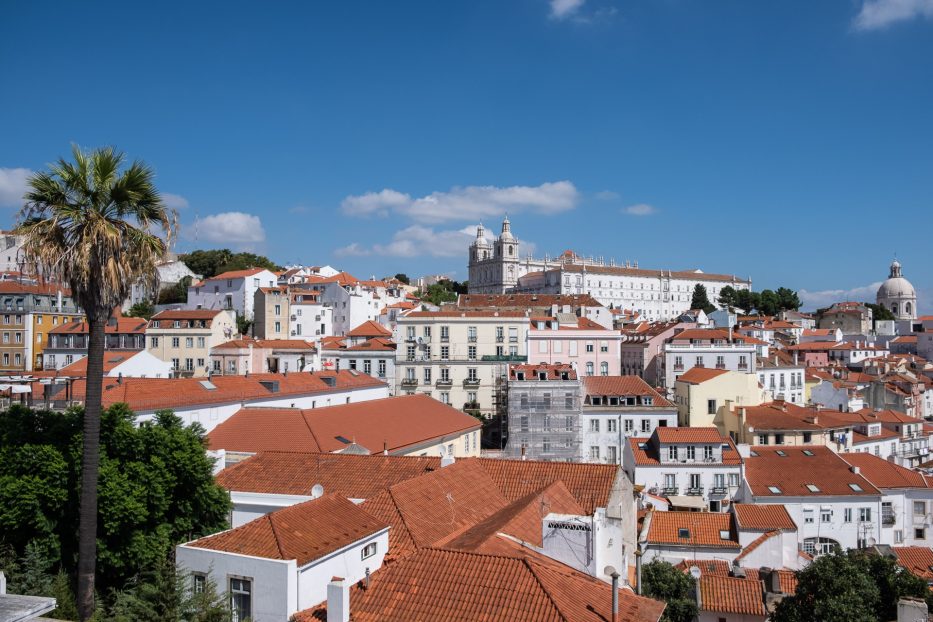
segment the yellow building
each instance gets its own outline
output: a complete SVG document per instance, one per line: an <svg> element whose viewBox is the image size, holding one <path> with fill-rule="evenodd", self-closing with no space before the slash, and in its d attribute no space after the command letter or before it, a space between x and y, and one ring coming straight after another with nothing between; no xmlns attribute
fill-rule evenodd
<svg viewBox="0 0 933 622"><path fill-rule="evenodd" d="M735 406L753 406L763 403L768 397L767 392L759 386L758 375L712 368L694 367L680 376L675 383L675 394L674 401L678 410L679 426L704 427L716 426L722 435L726 435L725 416Z"/></svg>
<svg viewBox="0 0 933 622"><path fill-rule="evenodd" d="M0 372L13 374L43 369L43 353L48 341L48 331L62 324L84 318L67 291L56 285L0 281Z"/></svg>

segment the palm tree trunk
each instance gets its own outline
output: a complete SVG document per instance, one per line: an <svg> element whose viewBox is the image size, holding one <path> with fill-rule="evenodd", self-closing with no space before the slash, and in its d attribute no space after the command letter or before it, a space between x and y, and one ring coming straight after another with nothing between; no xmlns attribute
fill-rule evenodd
<svg viewBox="0 0 933 622"><path fill-rule="evenodd" d="M95 607L95 585L97 524L98 512L97 501L100 452L101 397L102 391L105 330L108 313L87 309L89 332L88 355L83 435L83 447L79 514L78 577L77 604L81 622L86 622L93 615Z"/></svg>

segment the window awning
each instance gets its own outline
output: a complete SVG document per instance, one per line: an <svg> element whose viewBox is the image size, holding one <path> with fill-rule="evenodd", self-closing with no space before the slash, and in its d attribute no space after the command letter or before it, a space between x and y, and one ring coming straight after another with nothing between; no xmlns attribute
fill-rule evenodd
<svg viewBox="0 0 933 622"><path fill-rule="evenodd" d="M700 496L670 495L667 498L672 508L683 508L700 510L704 510L707 506L705 500Z"/></svg>
<svg viewBox="0 0 933 622"><path fill-rule="evenodd" d="M31 387L27 385L0 384L0 391L4 391L11 390L12 394L31 393L32 391Z"/></svg>

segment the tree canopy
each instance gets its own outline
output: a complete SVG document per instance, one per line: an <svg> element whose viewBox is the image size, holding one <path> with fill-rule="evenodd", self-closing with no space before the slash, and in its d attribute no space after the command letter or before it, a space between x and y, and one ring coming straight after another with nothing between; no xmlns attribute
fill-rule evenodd
<svg viewBox="0 0 933 622"><path fill-rule="evenodd" d="M459 294L463 293L467 293L467 284L446 279L442 279L436 283L429 286L420 293L420 297L423 301L438 305L445 302L455 302Z"/></svg>
<svg viewBox="0 0 933 622"><path fill-rule="evenodd" d="M129 317L139 317L148 320L156 313L153 304L147 300L143 300L131 306L124 314Z"/></svg>
<svg viewBox="0 0 933 622"><path fill-rule="evenodd" d="M643 595L667 603L661 622L692 622L699 612L696 603L696 582L692 576L677 569L669 563L656 559L642 567L642 577Z"/></svg>
<svg viewBox="0 0 933 622"><path fill-rule="evenodd" d="M709 300L707 291L704 285L700 284L697 284L694 289L690 307L692 309L700 309L707 313L714 312L716 308Z"/></svg>
<svg viewBox="0 0 933 622"><path fill-rule="evenodd" d="M768 289L758 292L742 289L736 289L731 286L724 286L720 292L718 303L723 307L739 308L748 313L755 311L762 315L774 316L785 310L799 310L801 303L796 292L788 288L780 287L775 291Z"/></svg>
<svg viewBox="0 0 933 622"><path fill-rule="evenodd" d="M209 278L228 271L241 270L252 268L265 268L271 271L276 271L282 269L267 257L247 252L239 252L235 253L228 249L211 249L209 250L196 250L179 256L180 260L191 270L204 278Z"/></svg>
<svg viewBox="0 0 933 622"><path fill-rule="evenodd" d="M406 273L398 273L393 277L397 280L407 285L410 284L410 280Z"/></svg>
<svg viewBox="0 0 933 622"><path fill-rule="evenodd" d="M179 543L226 528L229 498L213 481L211 461L204 452L204 430L197 424L185 427L177 416L167 411L158 413L153 422L135 426L133 413L122 403L104 410L101 422L101 465L99 479L98 565L98 592L121 587L143 570L156 568ZM0 414L0 543L12 548L15 558L36 557L32 566L53 576L60 570L73 577L76 569L77 501L81 451L82 411L76 408L63 413L32 410L16 405Z"/></svg>
<svg viewBox="0 0 933 622"><path fill-rule="evenodd" d="M869 622L897 619L897 600L905 595L929 600L930 594L925 581L903 569L890 558L854 550L844 552L838 549L834 553L823 555L797 574L798 586L795 594L784 599L778 606L771 619L774 622L802 622L812 620L844 620L854 622Z"/></svg>
<svg viewBox="0 0 933 622"><path fill-rule="evenodd" d="M895 320L896 319L891 310L881 305L865 302L864 305L872 310L873 321Z"/></svg>

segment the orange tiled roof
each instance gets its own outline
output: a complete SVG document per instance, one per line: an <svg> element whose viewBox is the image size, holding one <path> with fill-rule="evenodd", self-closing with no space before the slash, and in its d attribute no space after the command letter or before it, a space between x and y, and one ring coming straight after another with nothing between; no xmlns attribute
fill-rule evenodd
<svg viewBox="0 0 933 622"><path fill-rule="evenodd" d="M122 316L115 316L112 320L105 325L105 334L144 334L149 322L142 318ZM75 321L64 324L58 326L49 331L49 334L88 334L89 327L86 321Z"/></svg>
<svg viewBox="0 0 933 622"><path fill-rule="evenodd" d="M350 593L351 619L355 622L409 622L415 620L443 620L453 622L513 622L517 620L534 620L538 622L604 622L611 617L611 585L513 543L508 553L491 555L430 548L424 549L373 574L368 588L354 587ZM664 608L663 603L635 595L629 590L619 589L619 619L631 622L658 622ZM322 622L326 620L326 603L295 615L295 622Z"/></svg>
<svg viewBox="0 0 933 622"><path fill-rule="evenodd" d="M843 458L826 446L756 446L751 457L746 459L746 480L755 497L770 497L789 496L798 497L879 495L880 491L861 475L853 472ZM813 491L808 486L814 486Z"/></svg>
<svg viewBox="0 0 933 622"><path fill-rule="evenodd" d="M419 394L392 397L311 409L273 408L243 408L211 431L208 438L210 448L238 452L287 451L337 452L345 449L353 442L375 453L384 449L396 452L420 443L437 442L452 435L456 436L481 428L481 423L474 418L427 396Z"/></svg>
<svg viewBox="0 0 933 622"><path fill-rule="evenodd" d="M700 579L700 593L703 610L717 612L729 613L753 616L767 616L763 600L763 585L761 581L755 580L720 576L711 574L703 574Z"/></svg>
<svg viewBox="0 0 933 622"><path fill-rule="evenodd" d="M785 506L781 504L744 504L736 503L731 506L735 514L738 527L743 530L756 531L789 530L796 530L797 526L787 511Z"/></svg>
<svg viewBox="0 0 933 622"><path fill-rule="evenodd" d="M910 546L906 547L891 547L897 559L897 563L913 574L929 581L933 581L933 550L929 547Z"/></svg>
<svg viewBox="0 0 933 622"><path fill-rule="evenodd" d="M674 566L679 570L687 572L691 566L697 566L704 575L713 575L727 577L732 575L732 565L724 560L709 559L697 560L686 559L679 562ZM783 569L772 569L778 572L781 592L785 594L792 594L796 592L797 580L794 570ZM754 581L763 580L767 577L762 576L761 569L742 567L746 574L747 580ZM809 555L804 559L813 559Z"/></svg>
<svg viewBox="0 0 933 622"><path fill-rule="evenodd" d="M309 373L271 374L252 374L248 376L213 376L209 382L214 388L208 388L206 378L128 378L119 383L114 379L105 379L102 402L108 406L115 403L126 403L135 411L143 411L179 408L210 404L246 402L259 399L267 399L273 395L283 398L290 395L324 394L359 388L385 386L382 382L368 375L342 370L338 372L328 371ZM263 382L278 382L278 392L274 394ZM75 387L77 395L83 395L83 387ZM325 382L324 378L333 378L334 386Z"/></svg>
<svg viewBox="0 0 933 622"><path fill-rule="evenodd" d="M206 320L213 319L218 315L224 312L223 310L197 309L175 309L162 311L152 316L150 322L161 320L193 320L204 319Z"/></svg>
<svg viewBox="0 0 933 622"><path fill-rule="evenodd" d="M661 443L709 443L716 444L725 443L725 440L717 428L713 427L659 427L655 429L655 434Z"/></svg>
<svg viewBox="0 0 933 622"><path fill-rule="evenodd" d="M656 448L651 445L650 439L642 438L628 437L628 441L635 459L636 465L641 466L660 466L662 463L657 455ZM742 459L730 438L721 437L719 442L724 446L729 446L722 449L722 464L734 466L742 463Z"/></svg>
<svg viewBox="0 0 933 622"><path fill-rule="evenodd" d="M858 468L861 475L879 489L886 488L929 488L923 474L895 464L872 454L866 452L850 453L840 454L841 458L851 465Z"/></svg>
<svg viewBox="0 0 933 622"><path fill-rule="evenodd" d="M384 337L391 336L392 332L375 321L369 320L356 327L347 333L347 337Z"/></svg>
<svg viewBox="0 0 933 622"><path fill-rule="evenodd" d="M254 339L246 337L244 338L231 340L213 347L212 350L240 349L245 349L251 346L260 349L271 349L275 350L290 349L315 350L316 346L312 342L299 339L282 339L278 340L270 339Z"/></svg>
<svg viewBox="0 0 933 622"><path fill-rule="evenodd" d="M691 547L703 547L741 549L738 541L732 515L728 513L708 512L656 511L650 513L650 522L646 539L649 544Z"/></svg>
<svg viewBox="0 0 933 622"><path fill-rule="evenodd" d="M524 372L526 381L535 381L539 380L539 374L544 371L547 380L560 380L562 372L567 374L569 380L577 380L578 376L576 370L569 364L518 364L510 366L509 372L509 378L514 381L517 379L516 372Z"/></svg>
<svg viewBox="0 0 933 622"><path fill-rule="evenodd" d="M345 348L346 351L395 351L397 346L394 342L388 339L380 338L370 338L364 342L351 346Z"/></svg>
<svg viewBox="0 0 933 622"><path fill-rule="evenodd" d="M497 317L507 319L522 318L526 318L525 312L519 311L467 310L440 310L436 311L414 311L403 317L410 318L455 318L459 317L468 318L492 318Z"/></svg>
<svg viewBox="0 0 933 622"><path fill-rule="evenodd" d="M392 485L424 474L440 468L440 457L387 456L380 453L371 455L341 454L306 452L264 451L224 469L216 477L216 482L229 491L298 495L310 495L311 488L316 484L321 484L326 492L334 492L350 499L367 499Z"/></svg>
<svg viewBox="0 0 933 622"><path fill-rule="evenodd" d="M728 370L703 367L692 367L677 378L677 382L685 382L689 384L701 384L707 381L722 375L728 373Z"/></svg>
<svg viewBox="0 0 933 622"><path fill-rule="evenodd" d="M249 269L229 271L204 279L204 281L219 280L224 280L245 278L268 270L264 268L251 268Z"/></svg>
<svg viewBox="0 0 933 622"><path fill-rule="evenodd" d="M329 494L319 498L290 506L265 515L236 528L197 540L186 545L195 548L214 550L272 559L289 560L294 559L299 567L362 539L387 529L388 525L369 514L352 502L338 494Z"/></svg>
<svg viewBox="0 0 933 622"><path fill-rule="evenodd" d="M583 381L586 396L648 396L652 397L654 406L673 408L673 404L663 397L653 388L639 376L586 376Z"/></svg>
<svg viewBox="0 0 933 622"><path fill-rule="evenodd" d="M126 362L131 358L139 353L139 351L134 351L130 352L124 351L105 351L104 355L103 368L105 374L110 372L119 365ZM86 377L88 357L84 356L75 362L60 369L59 372L62 376Z"/></svg>

